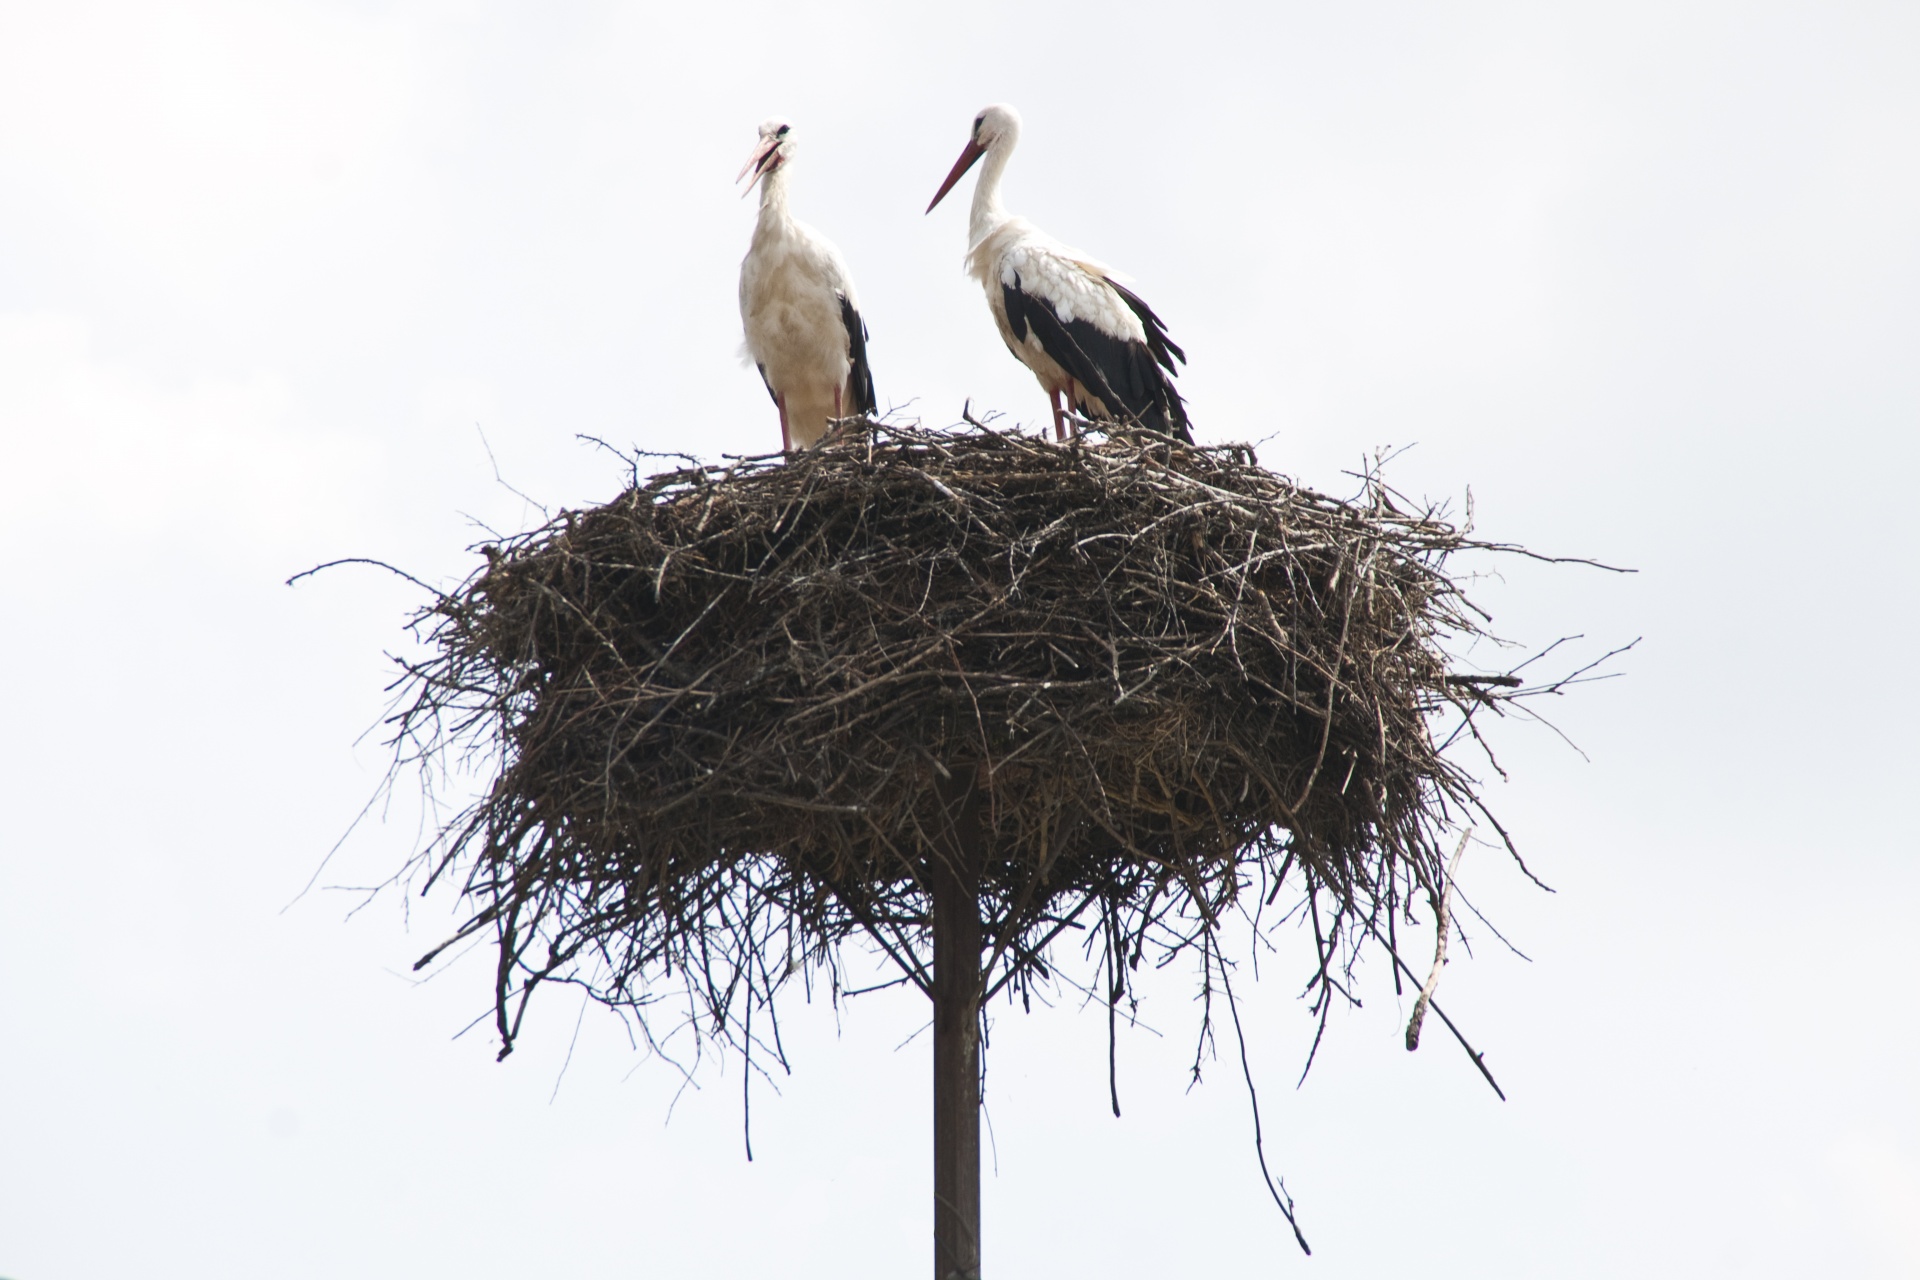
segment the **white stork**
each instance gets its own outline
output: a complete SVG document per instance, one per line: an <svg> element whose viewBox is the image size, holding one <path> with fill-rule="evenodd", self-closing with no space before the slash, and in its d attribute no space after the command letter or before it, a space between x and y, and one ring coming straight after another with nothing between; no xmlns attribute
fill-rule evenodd
<svg viewBox="0 0 1920 1280"><path fill-rule="evenodd" d="M751 245L740 270L739 299L745 335L743 354L755 364L780 413L783 450L817 445L834 419L875 410L876 401L866 351L867 329L860 315L851 276L837 248L817 231L793 218L789 209L786 171L794 144L791 124L774 118L759 126L759 140L738 177L753 176L742 196L761 186L761 202Z"/></svg>
<svg viewBox="0 0 1920 1280"><path fill-rule="evenodd" d="M972 199L966 268L982 285L998 329L1011 352L1033 372L1050 397L1057 439L1066 439L1066 407L1095 419L1133 421L1190 442L1189 421L1171 377L1185 353L1169 339L1164 324L1142 299L1118 282L1126 278L1080 252L1067 247L1001 206L1000 179L1020 136L1020 116L1009 106L998 104L984 108L974 119L968 144L927 208L929 213L976 162L986 159Z"/></svg>

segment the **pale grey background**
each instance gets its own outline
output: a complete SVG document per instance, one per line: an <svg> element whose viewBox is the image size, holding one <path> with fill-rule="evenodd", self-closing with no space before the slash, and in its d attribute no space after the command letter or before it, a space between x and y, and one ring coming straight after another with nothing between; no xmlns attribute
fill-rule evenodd
<svg viewBox="0 0 1920 1280"><path fill-rule="evenodd" d="M1012 208L1130 273L1193 356L1183 383L1205 439L1261 439L1267 463L1326 487L1377 446L1417 444L1393 473L1412 492L1476 499L1483 534L1638 566L1637 578L1527 570L1484 585L1500 626L1519 639L1647 640L1602 684L1553 709L1590 763L1535 726L1499 734L1512 779L1491 797L1557 895L1533 892L1490 850L1469 855L1464 883L1535 963L1483 946L1444 986L1512 1096L1499 1104L1444 1037L1406 1055L1398 1003L1377 967L1301 1090L1303 948L1279 958L1248 1003L1273 1150L1319 1254L1300 1259L1256 1182L1242 1090L1225 1061L1184 1092L1192 1009L1171 981L1122 1045L1123 1121L1105 1115L1103 1018L1070 1009L995 1020L986 1254L994 1276L1920 1276L1920 1031L1916 1031L1912 497L1920 340L1920 8L1846 3L836 5L7 3L0 4L0 527L6 557L0 864L0 1273L21 1280L141 1277L900 1276L927 1265L926 1049L912 997L800 1011L788 1026L799 1073L755 1106L757 1162L742 1161L737 1071L707 1075L666 1124L677 1080L595 1016L560 996L535 1013L523 1052L497 1067L483 1026L488 966L476 956L422 987L406 972L447 911L316 891L283 913L380 777L384 660L413 592L368 570L282 587L289 573L334 555L382 555L438 582L466 572L477 520L518 529L535 515L494 481L477 423L515 486L556 504L610 496L622 473L573 434L703 454L771 448L778 428L756 378L738 364L734 279L753 213L729 183L763 116L788 113L803 130L796 207L842 245L865 295L881 399L943 424L967 398L1032 424L1045 400L1000 346L961 259L963 209L920 214L980 105L1012 100L1028 124L1006 191ZM412 846L415 810L404 802L345 846L323 883L376 881Z"/></svg>

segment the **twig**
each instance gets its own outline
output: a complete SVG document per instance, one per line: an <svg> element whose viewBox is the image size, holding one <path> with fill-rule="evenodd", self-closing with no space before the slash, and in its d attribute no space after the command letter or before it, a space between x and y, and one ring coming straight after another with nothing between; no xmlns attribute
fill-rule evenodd
<svg viewBox="0 0 1920 1280"><path fill-rule="evenodd" d="M1424 1017L1440 979L1445 960L1451 923L1450 903L1457 870L1474 829L1470 826L1463 830L1454 854L1447 868L1442 888L1434 905L1436 916L1436 942L1435 957L1429 974L1418 995L1406 1030L1405 1041L1408 1052L1417 1050Z"/></svg>

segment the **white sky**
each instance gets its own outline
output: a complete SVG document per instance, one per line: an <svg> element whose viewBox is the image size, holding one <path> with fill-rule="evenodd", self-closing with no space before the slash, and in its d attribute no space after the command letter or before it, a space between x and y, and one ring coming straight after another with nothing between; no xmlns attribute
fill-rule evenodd
<svg viewBox="0 0 1920 1280"><path fill-rule="evenodd" d="M772 447L778 428L756 378L738 364L735 275L753 213L729 182L767 114L798 121L797 208L841 244L863 291L880 398L944 424L967 398L1031 423L1046 411L961 272L964 204L920 215L981 104L1014 101L1028 124L1006 194L1042 227L1128 271L1193 357L1183 383L1203 438L1262 439L1265 462L1325 488L1374 447L1418 443L1393 474L1436 498L1474 490L1482 534L1639 567L1638 577L1518 570L1483 589L1502 629L1520 640L1647 638L1613 681L1554 708L1590 763L1539 729L1509 725L1493 800L1556 895L1534 892L1492 851L1469 854L1464 884L1534 963L1482 946L1442 986L1513 1099L1500 1104L1435 1027L1417 1056L1398 1047L1405 1012L1378 967L1302 1090L1304 948L1246 996L1271 1150L1318 1254L1300 1259L1257 1183L1242 1091L1227 1061L1184 1092L1191 1009L1171 982L1122 1044L1123 1121L1105 1114L1103 1018L1068 1008L994 1022L985 1249L994 1276L1920 1276L1920 1021L1913 1017L1915 838L1913 475L1920 389L1920 8L1850 3L655 5L0 2L0 528L9 578L0 660L11 674L0 765L0 1274L19 1280L149 1277L890 1276L924 1271L928 1249L926 1047L911 996L795 1011L796 1076L755 1102L755 1164L742 1161L737 1070L684 1096L602 1016L582 1020L565 994L537 1008L523 1050L497 1067L484 1029L453 1039L488 1000L482 956L420 987L407 971L448 910L316 892L286 910L381 773L375 722L409 588L350 570L286 589L286 575L328 557L377 554L441 582L466 573L477 521L517 529L532 513L495 482L476 422L514 485L555 504L610 497L623 472L574 434L708 455ZM326 882L377 881L415 838L405 805L348 844Z"/></svg>

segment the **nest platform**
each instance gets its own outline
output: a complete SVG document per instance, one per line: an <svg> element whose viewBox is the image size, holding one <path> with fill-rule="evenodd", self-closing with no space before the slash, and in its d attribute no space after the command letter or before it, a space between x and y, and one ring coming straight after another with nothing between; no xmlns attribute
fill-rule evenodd
<svg viewBox="0 0 1920 1280"><path fill-rule="evenodd" d="M399 731L427 753L457 739L494 757L493 784L432 854L433 876L455 875L475 909L460 937L490 929L501 945L500 1032L509 1047L528 991L548 977L583 982L610 1003L644 1006L663 974L682 974L710 1028L729 1029L796 970L856 935L877 944L909 974L925 971L929 922L927 867L958 785L982 796L981 918L1001 986L1047 973L1049 943L1069 927L1103 939L1118 976L1149 947L1191 944L1236 900L1298 874L1340 911L1365 912L1441 882L1440 830L1474 798L1470 781L1435 744L1434 714L1489 696L1476 678L1449 675L1448 648L1478 633L1477 617L1445 567L1467 536L1430 512L1410 511L1371 475L1355 500L1322 496L1260 466L1247 447L1195 447L1145 433L1059 444L976 426L943 431L871 424L857 439L802 453L640 474L618 498L485 548L485 565L425 614L431 656L411 667Z"/></svg>

